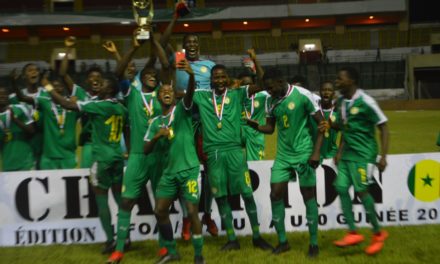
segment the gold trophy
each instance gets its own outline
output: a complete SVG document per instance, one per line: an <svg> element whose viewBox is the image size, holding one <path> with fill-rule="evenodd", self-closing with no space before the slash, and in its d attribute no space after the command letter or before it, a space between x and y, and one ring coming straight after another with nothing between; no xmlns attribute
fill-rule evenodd
<svg viewBox="0 0 440 264"><path fill-rule="evenodd" d="M150 39L150 32L144 28L146 27L144 26L150 25L152 22L154 16L153 1L151 0L132 0L132 2L134 18L139 27L139 34L137 35L137 39L140 40L146 40Z"/></svg>

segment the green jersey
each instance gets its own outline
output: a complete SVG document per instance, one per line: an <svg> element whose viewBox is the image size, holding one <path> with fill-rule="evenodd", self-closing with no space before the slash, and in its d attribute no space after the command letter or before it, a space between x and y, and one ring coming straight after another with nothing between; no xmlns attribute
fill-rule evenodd
<svg viewBox="0 0 440 264"><path fill-rule="evenodd" d="M31 105L23 102L19 102L17 97L15 93L9 95L9 100L11 104L20 104L24 106L30 114L35 122L36 126L35 125L36 131L31 138L30 143L35 154L38 159L42 152L43 146L43 118L42 113L35 108ZM41 97L45 97L49 98L50 94L43 88L39 87L35 93L29 93L27 89L23 89L21 90L24 95L33 98L33 99Z"/></svg>
<svg viewBox="0 0 440 264"><path fill-rule="evenodd" d="M193 101L198 107L202 124L203 144L203 149L205 153L207 153L219 150L229 150L239 148L241 148L241 114L243 107L243 103L247 95L247 87L241 87L237 89L228 89L221 95L215 95L214 89L210 90L195 90Z"/></svg>
<svg viewBox="0 0 440 264"><path fill-rule="evenodd" d="M85 102L81 101L77 103L81 112L87 113L90 119L89 121L92 126L92 154L95 161L111 161L123 159L120 143L123 128L126 120L127 112L126 108L114 99L107 99L105 100L96 100Z"/></svg>
<svg viewBox="0 0 440 264"><path fill-rule="evenodd" d="M43 146L43 153L46 157L53 158L58 158L65 159L75 157L76 143L76 128L77 120L79 117L79 113L64 109L58 105L57 105L49 98L43 97L34 98L37 108L44 118L42 119L43 125L43 138L45 143Z"/></svg>
<svg viewBox="0 0 440 264"><path fill-rule="evenodd" d="M142 142L149 125L150 120L162 113L162 109L160 104L157 98L157 92L158 88L152 92L148 93L144 93L138 90L133 86L131 86L125 95L125 104L128 109L129 118L130 126L130 153L134 153L143 154L143 144L139 143Z"/></svg>
<svg viewBox="0 0 440 264"><path fill-rule="evenodd" d="M338 148L337 143L338 131L332 129L327 130L324 134L322 145L320 151L320 155L321 159L327 159L332 158L336 155ZM332 107L332 109L321 109L324 118L332 122L336 122L337 115L338 114L334 112ZM316 122L313 122L315 125L316 127Z"/></svg>
<svg viewBox="0 0 440 264"><path fill-rule="evenodd" d="M256 120L260 125L264 125L266 123L267 109L267 99L269 96L266 91L262 91L257 93L250 98L245 99L242 113L243 123L243 138L245 141L250 140L255 142L260 145L264 146L264 134L246 125L245 120L246 118Z"/></svg>
<svg viewBox="0 0 440 264"><path fill-rule="evenodd" d="M20 127L11 120L12 113L16 118L20 120L25 124L29 124L33 122L30 114L24 106L20 104L16 104L14 105L10 105L10 109L0 113L0 146L3 168L4 171L9 171L28 170L32 168L34 160L32 149L27 135Z"/></svg>
<svg viewBox="0 0 440 264"><path fill-rule="evenodd" d="M173 174L199 166L198 158L196 152L194 141L194 133L192 123L192 113L191 109L184 106L183 100L180 100L168 115L155 117L152 121L145 136L145 141L150 141L162 127L168 127L170 130L170 136L167 138L162 138L163 146L167 153L164 155L167 157L164 174Z"/></svg>
<svg viewBox="0 0 440 264"><path fill-rule="evenodd" d="M87 114L83 114L81 117L81 126L82 126L79 139L79 145L82 146L91 141L91 137L92 129L91 123L89 122L89 118ZM77 97L79 101L85 101L96 100L97 98L96 96L92 96L81 87L81 86L74 84L72 92L72 96L73 96Z"/></svg>
<svg viewBox="0 0 440 264"><path fill-rule="evenodd" d="M291 85L290 84L286 95L282 98L271 98L268 104L269 112L269 117L275 118L278 132L277 139L277 148L276 159L283 160L294 160L300 162L304 162L308 160L313 150L312 136L310 132L311 122L310 116L319 110L317 104L312 98L311 92L303 88Z"/></svg>
<svg viewBox="0 0 440 264"><path fill-rule="evenodd" d="M344 142L342 156L341 160L357 161L362 162L375 163L378 152L378 148L375 136L375 130L377 125L387 122L387 118L379 107L376 101L359 88L350 100L345 99L342 97L338 98L336 106L338 113L338 119L342 132L342 139Z"/></svg>

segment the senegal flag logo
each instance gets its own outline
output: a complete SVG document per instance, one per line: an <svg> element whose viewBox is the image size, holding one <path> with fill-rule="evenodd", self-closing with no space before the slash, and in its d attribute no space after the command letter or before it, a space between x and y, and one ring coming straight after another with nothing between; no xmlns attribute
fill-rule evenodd
<svg viewBox="0 0 440 264"><path fill-rule="evenodd" d="M410 172L408 176L408 184L409 190L414 197L418 200L425 202L431 202L437 200L440 196L440 163L436 161L432 160L422 160L414 165Z"/></svg>

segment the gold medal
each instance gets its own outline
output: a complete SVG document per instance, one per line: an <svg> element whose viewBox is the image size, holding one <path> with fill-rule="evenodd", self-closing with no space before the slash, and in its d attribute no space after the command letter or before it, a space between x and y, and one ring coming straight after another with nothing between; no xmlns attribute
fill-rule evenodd
<svg viewBox="0 0 440 264"><path fill-rule="evenodd" d="M222 124L220 121L217 125L217 128L220 130L222 128Z"/></svg>
<svg viewBox="0 0 440 264"><path fill-rule="evenodd" d="M8 142L12 141L13 136L12 132L8 129L6 130L5 131L5 135L4 142Z"/></svg>
<svg viewBox="0 0 440 264"><path fill-rule="evenodd" d="M327 131L325 131L325 134L324 134L327 139L329 136L329 132Z"/></svg>
<svg viewBox="0 0 440 264"><path fill-rule="evenodd" d="M174 132L172 128L169 128L169 133L168 138L169 140L173 139L175 135L174 136Z"/></svg>

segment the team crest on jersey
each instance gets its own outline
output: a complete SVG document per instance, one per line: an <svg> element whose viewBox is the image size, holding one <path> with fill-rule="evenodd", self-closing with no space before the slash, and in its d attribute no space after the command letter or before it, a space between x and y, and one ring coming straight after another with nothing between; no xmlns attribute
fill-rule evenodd
<svg viewBox="0 0 440 264"><path fill-rule="evenodd" d="M152 97L156 97L156 92L155 90L152 94Z"/></svg>
<svg viewBox="0 0 440 264"><path fill-rule="evenodd" d="M295 104L292 102L291 101L288 105L288 109L291 110L293 110L295 108Z"/></svg>
<svg viewBox="0 0 440 264"><path fill-rule="evenodd" d="M261 105L260 104L258 101L254 101L254 107L257 108Z"/></svg>
<svg viewBox="0 0 440 264"><path fill-rule="evenodd" d="M331 115L330 118L331 121L334 122L336 121L336 117L333 115Z"/></svg>
<svg viewBox="0 0 440 264"><path fill-rule="evenodd" d="M225 99L225 104L229 104L230 103L230 99L231 98L227 97Z"/></svg>
<svg viewBox="0 0 440 264"><path fill-rule="evenodd" d="M200 70L203 74L204 73L208 72L208 68L204 66L201 66Z"/></svg>
<svg viewBox="0 0 440 264"><path fill-rule="evenodd" d="M353 107L350 109L350 113L354 115L358 114L359 112L359 108L357 107Z"/></svg>
<svg viewBox="0 0 440 264"><path fill-rule="evenodd" d="M216 188L212 188L212 190L211 190L213 194L216 194L217 193L217 189Z"/></svg>

